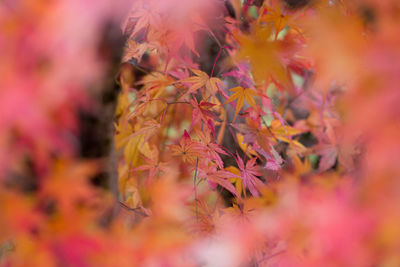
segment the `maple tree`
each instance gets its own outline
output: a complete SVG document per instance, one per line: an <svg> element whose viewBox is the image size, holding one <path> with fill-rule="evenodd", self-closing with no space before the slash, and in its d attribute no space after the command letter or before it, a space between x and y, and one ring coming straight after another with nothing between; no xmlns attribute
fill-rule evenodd
<svg viewBox="0 0 400 267"><path fill-rule="evenodd" d="M0 159L0 266L371 266L400 266L400 260L400 188L398 156L400 150L399 91L400 55L400 4L395 0L319 0L309 1L269 0L259 1L179 0L5 1L0 4Z"/></svg>

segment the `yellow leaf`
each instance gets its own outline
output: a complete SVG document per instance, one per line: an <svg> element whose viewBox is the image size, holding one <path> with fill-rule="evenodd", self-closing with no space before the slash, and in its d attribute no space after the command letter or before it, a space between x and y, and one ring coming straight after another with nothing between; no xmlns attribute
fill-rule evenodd
<svg viewBox="0 0 400 267"><path fill-rule="evenodd" d="M115 145L116 149L120 149L126 144L128 140L130 135L131 135L133 130L131 125L127 122L124 116L122 116L117 124L115 124L115 129L117 133L116 133L114 137Z"/></svg>
<svg viewBox="0 0 400 267"><path fill-rule="evenodd" d="M129 107L131 102L129 98L129 94L127 92L123 92L118 95L117 106L115 114L117 116L119 116L125 112Z"/></svg>
<svg viewBox="0 0 400 267"><path fill-rule="evenodd" d="M249 88L244 88L240 86L233 88L229 90L234 92L234 94L230 96L226 102L224 104L234 101L236 99L238 99L236 106L236 107L235 115L233 121L235 121L237 115L243 106L244 104L244 100L246 100L249 105L256 108L256 104L253 98L253 96L257 94L256 93L255 91Z"/></svg>
<svg viewBox="0 0 400 267"><path fill-rule="evenodd" d="M158 122L154 120L145 121L143 126L137 124L135 128L138 130L123 138L119 137L118 141L119 145L126 143L124 150L124 154L126 162L134 166L137 161L139 151L142 151L143 154L147 153L145 146L150 138L156 133L160 126Z"/></svg>
<svg viewBox="0 0 400 267"><path fill-rule="evenodd" d="M257 152L252 149L247 143L243 142L244 138L244 136L242 134L238 133L236 135L238 142L239 146L246 154L246 155L250 156L250 154L256 156L258 156Z"/></svg>
<svg viewBox="0 0 400 267"><path fill-rule="evenodd" d="M207 91L212 95L215 96L215 95L218 91L218 84L222 85L224 83L218 78L213 77L211 78L207 81L205 86Z"/></svg>
<svg viewBox="0 0 400 267"><path fill-rule="evenodd" d="M241 195L243 191L243 186L242 181L240 177L241 173L240 174L240 170L233 166L229 166L225 168L225 170L234 174L238 176L238 177L227 179L231 182L235 184L236 191L237 191L239 195Z"/></svg>
<svg viewBox="0 0 400 267"><path fill-rule="evenodd" d="M291 159L295 167L294 169L295 171L295 175L298 176L306 174L310 172L311 170L311 165L307 157L304 158L304 163L295 152L291 150L289 150L288 155Z"/></svg>
<svg viewBox="0 0 400 267"><path fill-rule="evenodd" d="M118 186L119 192L124 192L126 191L127 183L129 176L129 166L126 164L120 164L118 167Z"/></svg>
<svg viewBox="0 0 400 267"><path fill-rule="evenodd" d="M271 123L271 130L276 137L281 140L287 142L288 138L292 136L300 134L302 131L293 127L284 125L281 125L281 122L278 120L273 120Z"/></svg>
<svg viewBox="0 0 400 267"><path fill-rule="evenodd" d="M289 80L287 74L286 69L281 58L282 46L280 40L270 40L272 33L272 27L265 27L257 26L251 35L235 34L236 38L240 44L241 48L237 55L237 60L248 60L251 65L254 78L257 83L265 83L270 78L276 79L278 81L283 84L287 84Z"/></svg>
<svg viewBox="0 0 400 267"><path fill-rule="evenodd" d="M196 92L196 91L202 87L204 87L209 80L209 76L206 73L199 70L193 69L190 70L196 75L185 79L181 80L181 82L188 83L192 83L192 84L187 91L182 97L183 98L185 98L188 94Z"/></svg>
<svg viewBox="0 0 400 267"><path fill-rule="evenodd" d="M129 206L131 208L136 208L142 204L142 201L139 193L138 188L130 186L132 187L128 187L125 193L126 193L126 197L125 204Z"/></svg>
<svg viewBox="0 0 400 267"><path fill-rule="evenodd" d="M291 140L290 145L294 147L292 148L297 151L297 152L301 154L302 153L306 152L307 150L307 148L299 142L296 140Z"/></svg>
<svg viewBox="0 0 400 267"><path fill-rule="evenodd" d="M260 13L263 14L266 8L267 12L264 16L260 16L259 21L270 23L273 23L275 31L275 38L277 37L279 33L288 23L290 18L289 15L284 15L281 11L278 5L273 5L273 7L266 7L261 8Z"/></svg>
<svg viewBox="0 0 400 267"><path fill-rule="evenodd" d="M144 91L148 92L152 99L153 98L158 98L165 92L165 88L173 84L174 81L168 76L162 73L154 72L152 72L144 77L140 83L144 85L143 86L141 90Z"/></svg>
<svg viewBox="0 0 400 267"><path fill-rule="evenodd" d="M157 149L154 145L152 150L149 144L147 141L144 145L140 146L139 145L139 150L142 154L148 158L151 158L153 154L153 151Z"/></svg>
<svg viewBox="0 0 400 267"><path fill-rule="evenodd" d="M210 78L207 73L204 72L196 69L189 69L196 75L185 79L181 80L181 82L189 83L193 83L192 84L188 90L182 97L183 98L189 94L195 92L202 87L206 88L207 92L214 96L218 90L217 84L218 86L218 84L222 85L223 83L220 79L213 77Z"/></svg>
<svg viewBox="0 0 400 267"><path fill-rule="evenodd" d="M125 161L132 166L134 166L138 159L139 148L139 144L143 138L143 136L135 136L130 139L129 140L124 149L124 153Z"/></svg>

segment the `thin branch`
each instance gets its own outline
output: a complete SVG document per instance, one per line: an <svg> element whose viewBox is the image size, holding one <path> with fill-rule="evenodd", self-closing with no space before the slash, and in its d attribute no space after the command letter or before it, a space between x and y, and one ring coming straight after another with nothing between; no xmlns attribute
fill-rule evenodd
<svg viewBox="0 0 400 267"><path fill-rule="evenodd" d="M286 252L286 249L279 251L270 255L265 257L256 263L260 264L261 262L269 260L274 257L284 253Z"/></svg>
<svg viewBox="0 0 400 267"><path fill-rule="evenodd" d="M221 47L215 59L212 70L210 76L211 78L213 75L216 64L217 60L219 59L220 55L223 50L224 49L229 48L228 46L225 46Z"/></svg>
<svg viewBox="0 0 400 267"><path fill-rule="evenodd" d="M271 130L264 118L261 116L262 121L273 138L274 140L275 138L275 141L279 143L280 141Z"/></svg>
<svg viewBox="0 0 400 267"><path fill-rule="evenodd" d="M117 202L121 205L120 206L127 210L135 213L139 215L144 217L148 217L148 216L145 212L141 211L141 208L132 208L127 205L124 203L120 201Z"/></svg>

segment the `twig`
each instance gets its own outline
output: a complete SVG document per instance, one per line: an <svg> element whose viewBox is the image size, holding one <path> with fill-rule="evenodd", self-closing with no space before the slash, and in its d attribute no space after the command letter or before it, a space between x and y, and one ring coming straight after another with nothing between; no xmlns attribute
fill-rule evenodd
<svg viewBox="0 0 400 267"><path fill-rule="evenodd" d="M261 117L262 121L266 127L266 128L273 138L274 139L279 143L280 142L279 139L277 139L275 135L271 130L267 123L263 117Z"/></svg>
<svg viewBox="0 0 400 267"><path fill-rule="evenodd" d="M148 217L148 215L142 211L141 212L140 208L132 208L127 205L124 203L120 201L117 202L121 205L120 206L127 210L135 213L144 217Z"/></svg>
<svg viewBox="0 0 400 267"><path fill-rule="evenodd" d="M270 255L265 257L256 263L258 263L258 264L264 261L266 261L274 257L286 252L285 248L284 250L279 251Z"/></svg>
<svg viewBox="0 0 400 267"><path fill-rule="evenodd" d="M220 56L221 53L223 49L229 48L228 46L224 46L222 47L221 47L215 59L212 70L210 76L211 78L213 75L216 64L217 61Z"/></svg>

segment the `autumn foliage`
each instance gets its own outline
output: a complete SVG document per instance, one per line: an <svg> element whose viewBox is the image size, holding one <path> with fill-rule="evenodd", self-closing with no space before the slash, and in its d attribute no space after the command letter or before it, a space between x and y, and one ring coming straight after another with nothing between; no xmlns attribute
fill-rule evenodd
<svg viewBox="0 0 400 267"><path fill-rule="evenodd" d="M396 0L316 0L312 1L200 0L101 0L13 1L3 0L0 7L0 266L356 266L400 266L400 34L400 3ZM88 158L83 156L79 136L82 131L81 112L99 109L102 104L94 97L113 84L120 88L110 125L113 149L107 157ZM107 27L115 27L124 43L116 48L121 54L117 69L103 44ZM96 182L100 173L108 173L108 186L99 186Z"/></svg>

